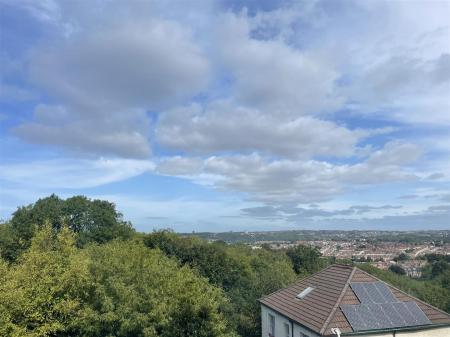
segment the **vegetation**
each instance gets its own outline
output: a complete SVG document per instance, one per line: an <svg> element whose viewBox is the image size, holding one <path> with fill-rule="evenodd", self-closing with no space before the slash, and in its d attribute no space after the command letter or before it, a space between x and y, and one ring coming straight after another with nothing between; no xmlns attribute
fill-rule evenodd
<svg viewBox="0 0 450 337"><path fill-rule="evenodd" d="M295 272L300 275L303 274L310 274L318 271L322 269L328 265L328 261L320 258L321 254L318 249L300 245L292 248L287 249L286 254L291 261Z"/></svg>
<svg viewBox="0 0 450 337"><path fill-rule="evenodd" d="M0 231L0 243L2 247L2 257L9 261L15 260L21 252L25 250L30 246L31 240L36 230L40 228L47 223L51 226L53 230L58 231L65 225L75 233L76 242L78 247L82 247L90 242L103 243L116 238L129 238L133 235L133 230L130 223L123 221L123 217L121 213L117 212L114 204L107 201L99 200L91 200L83 196L75 196L65 200L61 199L54 194L46 198L40 199L35 203L24 207L20 207L13 214L11 221L3 225Z"/></svg>
<svg viewBox="0 0 450 337"><path fill-rule="evenodd" d="M389 267L389 271L390 271L399 275L406 275L406 272L401 266L397 265L392 265L390 266Z"/></svg>
<svg viewBox="0 0 450 337"><path fill-rule="evenodd" d="M0 304L0 335L13 337L42 336L143 336L147 337L216 336L234 336L221 309L228 304L221 290L213 286L189 268L180 268L177 263L156 250L150 250L140 243L133 241L114 241L101 246L93 245L83 250L76 247L74 233L64 226L56 236L49 225L37 232L28 251L21 256L18 263L8 266L5 261L1 261Z"/></svg>
<svg viewBox="0 0 450 337"><path fill-rule="evenodd" d="M165 231L144 235L144 244L151 249L158 248L168 256L176 258L181 265L187 265L198 270L200 274L208 279L210 283L223 289L232 304L228 316L232 325L241 336L251 337L260 335L260 310L257 299L292 283L296 277L289 259L283 252L270 251L265 249L253 250L247 246L241 245L229 246L222 242L214 242L210 244L205 240L194 237L183 238L171 232Z"/></svg>
<svg viewBox="0 0 450 337"><path fill-rule="evenodd" d="M129 223L125 221L112 203L78 196L64 200L52 195L26 207L20 207L9 222L0 225L0 336L25 337L63 336L126 337L132 336L143 337L251 337L260 336L260 319L259 298L321 269L334 261L320 256L320 252L312 247L299 246L285 250L253 249L243 244L228 244L222 241L209 242L194 236L181 236L169 231L159 231L149 234L135 233ZM421 280L414 280L390 271L382 271L367 264L357 264L378 277L442 309L450 311L450 270L448 257L433 254L425 257L428 263Z"/></svg>

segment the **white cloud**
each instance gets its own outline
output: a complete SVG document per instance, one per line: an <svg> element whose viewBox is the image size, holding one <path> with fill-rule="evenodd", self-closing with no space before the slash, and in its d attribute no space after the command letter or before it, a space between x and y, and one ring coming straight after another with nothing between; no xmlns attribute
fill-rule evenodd
<svg viewBox="0 0 450 337"><path fill-rule="evenodd" d="M35 161L5 164L0 165L0 179L5 183L24 186L30 189L44 189L48 190L57 189L75 189L95 187L127 179L154 170L154 164L148 160L114 159L80 160L69 159L53 159L55 160Z"/></svg>
<svg viewBox="0 0 450 337"><path fill-rule="evenodd" d="M274 115L284 114L297 116L308 114L316 114L335 109L340 105L340 100L334 93L334 82L339 75L330 65L322 61L319 55L295 49L280 39L260 40L250 37L251 29L249 19L245 14L237 15L229 13L222 16L218 26L218 40L221 46L219 52L224 64L230 71L235 81L233 91L238 100L245 104L268 111Z"/></svg>
<svg viewBox="0 0 450 337"><path fill-rule="evenodd" d="M168 148L195 154L211 154L230 151L242 152L247 153L256 151L270 155L293 158L307 158L317 156L330 156L335 157L350 156L354 154L357 144L361 139L370 135L372 131L357 130L353 131L329 121L317 119L307 116L284 118L280 116L273 116L270 111L263 111L236 105L229 101L221 101L212 103L205 107L196 104L186 107L182 107L165 112L160 118L156 132L158 142Z"/></svg>
<svg viewBox="0 0 450 337"><path fill-rule="evenodd" d="M158 173L187 177L195 181L197 176L201 177L208 176L212 185L218 188L247 193L253 199L271 204L304 203L319 202L328 200L345 192L348 185L354 186L375 185L389 182L410 181L420 179L414 172L403 168L404 165L412 164L421 154L420 149L410 144L394 142L375 152L366 160L352 165L346 164L337 165L315 160L303 160L271 159L257 154L228 156L212 156L203 160L196 158L191 159L178 157L163 161L157 168Z"/></svg>
<svg viewBox="0 0 450 337"><path fill-rule="evenodd" d="M16 129L16 134L33 143L51 144L86 153L142 158L151 154L148 138L150 134L149 120L144 111L154 110L170 104L177 104L205 89L209 79L209 61L193 40L192 31L176 22L154 17L148 17L139 21L125 15L87 30L80 29L70 35L52 42L48 41L34 48L29 59L30 76L34 84L45 91L57 104L41 105L36 108L33 121L23 123Z"/></svg>
<svg viewBox="0 0 450 337"><path fill-rule="evenodd" d="M68 149L79 154L115 155L124 158L149 158L151 151L148 136L150 129L150 123L144 110L135 109L116 111L108 115L102 115L100 110L91 110L92 114L88 115L86 110L82 115L70 108L59 106L38 105L34 113L34 121L21 124L13 130L15 134L32 143L47 144Z"/></svg>
<svg viewBox="0 0 450 337"><path fill-rule="evenodd" d="M145 22L136 22L129 18L126 22L113 23L95 30L77 32L56 46L43 46L31 55L31 76L38 85L43 86L51 93L81 108L86 106L113 108L134 108L143 106L152 109L171 101L191 96L205 87L208 77L208 61L193 41L189 30L175 22L150 17Z"/></svg>

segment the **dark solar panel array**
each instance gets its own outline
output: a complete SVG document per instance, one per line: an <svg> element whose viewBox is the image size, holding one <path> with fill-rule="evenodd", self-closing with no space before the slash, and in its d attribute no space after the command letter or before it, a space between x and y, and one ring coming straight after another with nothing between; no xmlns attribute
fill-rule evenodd
<svg viewBox="0 0 450 337"><path fill-rule="evenodd" d="M385 302L396 302L397 300L392 293L385 283L381 282L374 282L375 286L380 293L381 293L385 300Z"/></svg>
<svg viewBox="0 0 450 337"><path fill-rule="evenodd" d="M431 322L419 307L416 302L398 302L388 287L382 282L361 283L351 283L351 287L362 304L356 305L342 305L341 309L355 332L356 331L401 327L422 325L431 324Z"/></svg>
<svg viewBox="0 0 450 337"><path fill-rule="evenodd" d="M355 282L350 284L353 290L361 303L384 303L395 302L397 301L388 287L383 282L379 281L380 282Z"/></svg>

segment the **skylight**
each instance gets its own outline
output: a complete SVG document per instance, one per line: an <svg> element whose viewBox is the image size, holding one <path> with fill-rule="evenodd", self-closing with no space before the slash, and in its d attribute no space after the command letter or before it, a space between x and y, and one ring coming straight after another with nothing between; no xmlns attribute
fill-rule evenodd
<svg viewBox="0 0 450 337"><path fill-rule="evenodd" d="M305 289L300 293L299 293L296 297L300 299L304 299L309 293L315 289L314 287L308 287Z"/></svg>

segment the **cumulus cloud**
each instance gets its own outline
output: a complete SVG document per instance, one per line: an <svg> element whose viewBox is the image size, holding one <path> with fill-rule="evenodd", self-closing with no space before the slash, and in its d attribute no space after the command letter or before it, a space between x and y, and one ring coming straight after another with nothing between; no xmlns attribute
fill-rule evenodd
<svg viewBox="0 0 450 337"><path fill-rule="evenodd" d="M350 130L333 122L305 116L287 119L279 116L273 116L270 111L263 111L236 105L228 101L219 101L204 107L197 104L186 107L182 107L165 112L161 117L157 126L156 135L159 143L170 149L183 151L195 154L210 154L233 151L240 152L258 152L278 156L294 158L299 157L308 158L316 156L328 156L337 157L353 155L360 140L370 135L371 130Z"/></svg>
<svg viewBox="0 0 450 337"><path fill-rule="evenodd" d="M33 53L30 63L32 79L40 85L44 86L50 93L80 107L87 106L115 108L120 107L134 108L143 106L152 109L184 97L189 97L205 87L207 82L208 70L208 61L193 41L189 30L175 22L150 17L146 22L124 21L89 31L75 33L55 46L44 46Z"/></svg>
<svg viewBox="0 0 450 337"><path fill-rule="evenodd" d="M292 160L286 159L272 160L257 154L228 156L212 156L205 159L176 157L161 161L157 168L158 173L169 174L186 177L195 181L197 176L202 177L208 176L212 185L217 187L246 193L253 199L271 204L298 203L305 203L325 201L344 192L349 181L353 186L362 185L373 185L391 182L416 180L420 178L402 167L407 164L412 164L420 154L420 149L409 144L394 142L375 152L364 161L353 165L345 164L341 165L315 160Z"/></svg>
<svg viewBox="0 0 450 337"><path fill-rule="evenodd" d="M229 13L221 17L218 32L218 38L221 44L220 54L224 64L232 74L232 79L235 83L233 91L238 100L245 104L270 111L277 115L282 114L295 115L316 114L331 110L339 106L340 100L334 93L334 82L337 78L338 74L331 65L321 60L320 55L310 54L291 47L283 41L278 39L263 40L252 38L249 20L245 14L237 15Z"/></svg>
<svg viewBox="0 0 450 337"><path fill-rule="evenodd" d="M33 83L45 91L57 104L40 105L35 109L33 121L25 122L16 129L16 134L32 143L52 144L87 153L143 158L151 153L148 138L150 134L149 118L145 115L145 111L158 109L169 104L179 103L204 89L209 79L209 66L207 58L193 40L191 31L176 22L154 17L136 21L126 16L87 30L83 27L64 38L42 44L34 48L29 59L30 76Z"/></svg>
<svg viewBox="0 0 450 337"><path fill-rule="evenodd" d="M15 134L32 143L47 144L68 149L72 152L83 154L96 154L101 156L108 155L119 156L123 158L148 158L151 153L148 137L150 123L145 111L137 109L118 111L109 115L103 115L97 110L92 111L91 115L79 114L71 108L59 106L38 105L34 113L34 121L23 123L14 129Z"/></svg>

